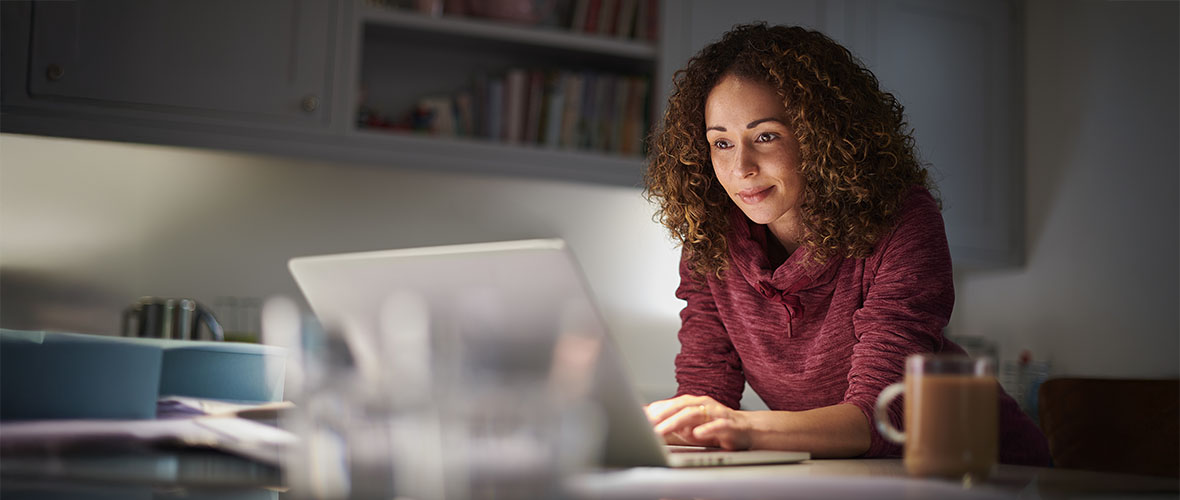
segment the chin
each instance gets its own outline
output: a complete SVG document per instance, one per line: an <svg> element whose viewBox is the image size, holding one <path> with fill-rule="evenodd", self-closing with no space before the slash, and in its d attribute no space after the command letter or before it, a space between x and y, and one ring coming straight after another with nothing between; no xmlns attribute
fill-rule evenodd
<svg viewBox="0 0 1180 500"><path fill-rule="evenodd" d="M774 217L766 214L758 213L752 213L743 209L743 212L748 219L757 224L765 225L777 219Z"/></svg>

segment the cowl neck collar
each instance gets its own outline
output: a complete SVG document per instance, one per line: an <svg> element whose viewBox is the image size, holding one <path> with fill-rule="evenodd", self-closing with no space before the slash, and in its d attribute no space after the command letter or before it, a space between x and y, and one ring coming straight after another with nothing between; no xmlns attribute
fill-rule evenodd
<svg viewBox="0 0 1180 500"><path fill-rule="evenodd" d="M731 206L728 243L732 269L740 273L750 285L757 289L762 290L769 286L782 293L791 294L830 282L844 257L833 257L823 264L817 264L813 259L813 253L810 247L800 246L779 266L774 268L768 254L768 230L764 225L753 223L737 206Z"/></svg>

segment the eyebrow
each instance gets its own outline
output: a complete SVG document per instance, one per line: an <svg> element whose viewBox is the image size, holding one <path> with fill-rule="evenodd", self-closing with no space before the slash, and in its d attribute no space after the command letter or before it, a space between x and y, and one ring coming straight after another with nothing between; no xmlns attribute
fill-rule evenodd
<svg viewBox="0 0 1180 500"><path fill-rule="evenodd" d="M770 121L776 122L780 124L785 125L780 119L773 117L766 117L768 118L763 118L750 122L746 127L747 129L751 129L762 123ZM727 131L726 127L716 126L710 126L712 127L707 127L706 131L715 130L723 132Z"/></svg>

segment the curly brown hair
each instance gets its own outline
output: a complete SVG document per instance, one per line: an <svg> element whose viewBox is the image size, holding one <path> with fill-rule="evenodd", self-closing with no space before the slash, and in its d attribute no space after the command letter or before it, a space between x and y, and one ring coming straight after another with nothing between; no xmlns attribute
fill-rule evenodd
<svg viewBox="0 0 1180 500"><path fill-rule="evenodd" d="M728 266L728 213L734 205L715 176L706 139L704 114L706 97L723 76L731 75L771 85L783 100L790 126L800 146L800 173L805 181L799 205L805 232L802 244L810 247L818 264L840 254L852 258L867 258L878 241L892 226L896 215L910 188L920 186L935 191L926 170L918 161L913 138L897 98L881 89L877 78L846 49L818 31L757 23L737 26L693 57L684 69L677 71L661 128L652 134L645 194L649 201L659 202L655 217L685 249L688 260L697 273L720 275Z"/></svg>

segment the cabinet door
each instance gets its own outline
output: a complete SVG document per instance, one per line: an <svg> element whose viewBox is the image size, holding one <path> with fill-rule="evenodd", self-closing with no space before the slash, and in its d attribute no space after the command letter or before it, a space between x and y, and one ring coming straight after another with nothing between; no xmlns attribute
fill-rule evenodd
<svg viewBox="0 0 1180 500"><path fill-rule="evenodd" d="M941 192L948 238L956 267L988 267L1019 264L1023 257L1023 211L1022 106L1019 75L1021 45L1016 30L1017 8L1008 1L980 0L789 0L728 0L724 2L693 0L668 23L674 42L665 46L666 75L682 66L690 56L737 23L762 20L772 24L789 24L819 29L846 46L875 73L884 89L895 94L905 107L907 118L915 133L921 160L929 167Z"/></svg>
<svg viewBox="0 0 1180 500"><path fill-rule="evenodd" d="M248 0L157 1L143 0L80 0L67 2L38 2L34 4L30 51L28 89L32 99L61 100L145 110L250 120L316 123L327 120L336 10L335 2L313 0Z"/></svg>
<svg viewBox="0 0 1180 500"><path fill-rule="evenodd" d="M882 87L898 97L914 130L921 160L928 165L942 194L944 220L956 267L990 267L1019 264L1023 259L1023 111L1020 70L1022 48L1016 27L1017 10L1010 1L964 0L949 2L938 0L861 0L849 3L845 14L847 42L880 79Z"/></svg>

